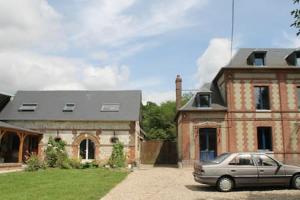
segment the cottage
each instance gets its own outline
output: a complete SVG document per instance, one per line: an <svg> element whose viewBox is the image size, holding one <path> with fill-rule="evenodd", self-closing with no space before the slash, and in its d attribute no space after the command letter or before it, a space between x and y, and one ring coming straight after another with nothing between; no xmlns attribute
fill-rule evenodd
<svg viewBox="0 0 300 200"><path fill-rule="evenodd" d="M252 48L239 50L228 65L220 69L214 78L211 83L204 84L185 106L180 105L182 88L182 81L179 75L176 79L176 88L177 114L176 118L178 134L178 144L179 164L186 165L192 165L194 161L203 160L211 160L216 156L224 152L259 151L271 151L277 159L290 163L296 164L300 164L299 126L300 114L300 51L296 49L253 49Z"/></svg>
<svg viewBox="0 0 300 200"><path fill-rule="evenodd" d="M63 140L67 143L66 149L70 157L75 158L81 157L83 161L89 161L93 160L106 161L111 155L113 143L119 141L124 144L128 162L139 161L140 139L140 127L141 91L18 91L14 97L7 95L0 95L0 163L11 163L24 161L26 153L36 153L43 157L43 151L47 144L49 137L55 138L57 140Z"/></svg>

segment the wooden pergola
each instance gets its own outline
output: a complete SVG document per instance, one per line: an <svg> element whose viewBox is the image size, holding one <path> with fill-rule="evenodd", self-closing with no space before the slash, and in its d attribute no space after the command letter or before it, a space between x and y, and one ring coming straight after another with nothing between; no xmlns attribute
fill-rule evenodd
<svg viewBox="0 0 300 200"><path fill-rule="evenodd" d="M24 151L23 153L24 146L24 142L27 136L34 136L38 138L38 143L42 138L42 133L32 130L19 127L13 125L0 121L0 144L1 146L1 141L5 134L15 134L18 136L19 140L18 160L18 163L22 163L23 161L23 157ZM38 154L40 153L39 151Z"/></svg>

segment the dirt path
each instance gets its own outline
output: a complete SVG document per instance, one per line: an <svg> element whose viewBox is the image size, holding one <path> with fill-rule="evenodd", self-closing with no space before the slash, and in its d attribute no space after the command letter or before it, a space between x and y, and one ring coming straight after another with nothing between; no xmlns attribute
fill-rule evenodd
<svg viewBox="0 0 300 200"><path fill-rule="evenodd" d="M274 190L273 188L259 188L251 189L247 188L241 189L237 189L229 193L225 193L217 192L215 188L194 182L192 174L192 169L182 169L162 167L144 167L130 174L126 179L107 194L102 200L145 200L149 199L160 200L190 200L194 199L201 200L220 200L239 199L252 200L265 199L280 200L284 199L289 200L300 200L300 190L295 190L283 188L278 188Z"/></svg>

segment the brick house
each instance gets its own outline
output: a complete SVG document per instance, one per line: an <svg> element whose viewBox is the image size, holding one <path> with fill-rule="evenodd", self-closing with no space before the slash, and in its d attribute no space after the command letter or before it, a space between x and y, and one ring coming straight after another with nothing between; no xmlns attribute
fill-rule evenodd
<svg viewBox="0 0 300 200"><path fill-rule="evenodd" d="M204 84L185 106L180 105L181 99L182 81L179 75L176 79L176 89L177 113L176 120L177 124L179 164L184 165L190 165L197 160L209 160L224 152L259 151L257 150L273 152L276 158L287 163L296 164L300 164L300 135L299 137L300 120L300 51L296 49L252 49L248 48L239 50L228 65L220 69L214 78L211 83Z"/></svg>
<svg viewBox="0 0 300 200"><path fill-rule="evenodd" d="M0 163L15 163L24 161L26 151L36 153L43 156L43 151L47 144L49 137L59 140L63 140L67 143L66 149L70 157L75 158L81 157L84 161L96 160L101 161L106 161L110 157L113 145L117 140L124 144L128 162L139 161L140 139L140 127L141 91L18 91L14 97L7 95L0 95Z"/></svg>

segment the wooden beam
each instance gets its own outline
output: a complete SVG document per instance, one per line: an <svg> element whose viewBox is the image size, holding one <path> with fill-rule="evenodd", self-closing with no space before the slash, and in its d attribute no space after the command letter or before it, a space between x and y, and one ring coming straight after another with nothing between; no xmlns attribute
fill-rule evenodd
<svg viewBox="0 0 300 200"><path fill-rule="evenodd" d="M4 136L5 132L4 130L0 130L0 144L3 136Z"/></svg>
<svg viewBox="0 0 300 200"><path fill-rule="evenodd" d="M19 132L17 132L17 134L19 137L20 142L19 147L18 162L21 163L22 163L23 159L23 150L24 140L26 136L25 133Z"/></svg>

